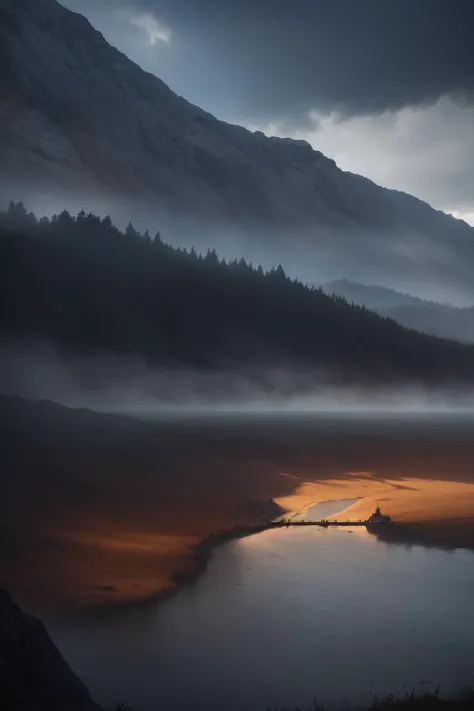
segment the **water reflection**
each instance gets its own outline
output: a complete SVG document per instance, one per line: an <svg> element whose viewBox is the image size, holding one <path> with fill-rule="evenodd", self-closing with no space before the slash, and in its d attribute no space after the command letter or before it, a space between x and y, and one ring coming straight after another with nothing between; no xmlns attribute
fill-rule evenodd
<svg viewBox="0 0 474 711"><path fill-rule="evenodd" d="M474 650L474 619L470 611L474 585L474 554L467 551L446 552L432 548L386 545L362 529L336 530L314 528L274 530L227 544L217 551L205 576L193 587L184 590L163 605L140 608L79 624L64 624L52 630L64 653L101 701L108 705L127 698L138 711L151 711L159 707L170 709L264 709L270 706L310 705L311 698L362 701L372 693L386 693L427 679L447 692L472 683L472 654Z"/></svg>
<svg viewBox="0 0 474 711"><path fill-rule="evenodd" d="M350 498L344 499L340 498L338 499L323 501L309 505L301 512L299 512L293 516L290 517L295 520L320 520L334 516L343 512L355 503L359 499L355 498Z"/></svg>
<svg viewBox="0 0 474 711"><path fill-rule="evenodd" d="M422 531L443 544L474 546L473 419L468 417L398 414L394 416L279 413L206 418L151 422L68 409L49 403L16 401L0 409L5 444L0 475L3 495L0 499L0 569L10 591L25 609L40 615L65 609L142 599L170 583L175 572L188 566L193 545L218 529L231 529L237 524L249 525L277 515L271 499L294 512L316 502L361 497L350 508L351 519L366 519L378 505L395 520L412 525L443 519L443 526Z"/></svg>
<svg viewBox="0 0 474 711"><path fill-rule="evenodd" d="M311 511L315 519L319 514L334 519L366 520L378 506L401 526L380 533L386 541L424 543L449 548L463 547L474 548L474 483L434 479L400 477L396 479L383 478L375 472L342 473L338 480L303 481L290 496L278 497L277 502L288 511L305 513L295 513L295 518L308 518ZM332 495L335 500L323 501ZM313 506L316 499L323 502ZM338 498L342 496L355 498Z"/></svg>

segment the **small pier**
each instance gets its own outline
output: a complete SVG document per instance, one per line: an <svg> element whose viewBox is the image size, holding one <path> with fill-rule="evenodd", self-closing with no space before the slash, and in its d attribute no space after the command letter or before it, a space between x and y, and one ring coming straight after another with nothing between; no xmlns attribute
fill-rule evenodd
<svg viewBox="0 0 474 711"><path fill-rule="evenodd" d="M272 522L270 526L275 527L317 526L324 527L343 527L366 526L371 522L359 520L357 521L345 520L347 521L326 520L322 520L280 520Z"/></svg>
<svg viewBox="0 0 474 711"><path fill-rule="evenodd" d="M382 514L378 506L376 510L367 520L346 520L342 521L338 520L329 520L325 519L317 520L307 520L281 519L271 522L270 527L276 527L317 526L325 528L332 527L368 527L377 526L381 524L386 524L392 522L389 516Z"/></svg>

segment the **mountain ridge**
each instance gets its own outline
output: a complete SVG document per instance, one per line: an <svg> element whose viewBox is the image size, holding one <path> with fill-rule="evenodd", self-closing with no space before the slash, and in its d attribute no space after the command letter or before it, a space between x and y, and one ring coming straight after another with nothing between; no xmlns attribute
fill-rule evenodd
<svg viewBox="0 0 474 711"><path fill-rule="evenodd" d="M463 308L437 302L424 300L380 286L358 284L345 279L321 285L325 292L329 294L336 294L345 298L348 302L371 309L386 317L394 319L403 326L441 337L468 343L474 343L474 305Z"/></svg>
<svg viewBox="0 0 474 711"><path fill-rule="evenodd" d="M164 212L174 219L188 219L187 231L203 222L200 238L209 247L229 246L229 226L245 233L244 256L254 259L257 248L268 252L303 276L326 274L329 279L341 275L364 281L363 277L397 286L402 273L411 290L431 291L441 281L446 292L473 291L470 276L474 259L474 228L403 192L380 187L371 180L339 169L334 161L300 140L270 137L219 120L174 93L161 79L143 70L105 40L81 14L74 13L52 0L32 1L0 0L0 41L4 61L0 81L0 191L6 199L28 199L42 192L50 202L55 195L63 207L79 196L96 211L98 203L114 199L121 204L125 199L136 206L135 212L149 212L154 220ZM217 224L214 236L206 227Z"/></svg>
<svg viewBox="0 0 474 711"><path fill-rule="evenodd" d="M336 294L343 297L349 302L353 302L371 309L378 310L403 305L417 305L428 302L418 297L379 285L370 285L362 284L346 279L342 279L329 282L321 285L324 291L329 294Z"/></svg>

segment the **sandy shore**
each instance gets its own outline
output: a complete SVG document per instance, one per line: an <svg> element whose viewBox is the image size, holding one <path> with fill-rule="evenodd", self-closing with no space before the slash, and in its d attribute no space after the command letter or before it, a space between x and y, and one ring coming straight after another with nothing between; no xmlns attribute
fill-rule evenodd
<svg viewBox="0 0 474 711"><path fill-rule="evenodd" d="M411 478L392 480L382 480L367 472L357 472L335 482L305 482L299 486L293 494L277 499L277 503L291 511L309 508L320 497L326 496L343 499L356 498L355 502L328 519L343 519L364 520L368 518L378 505L397 524L404 527L407 532L413 532L415 541L450 548L474 548L474 483Z"/></svg>
<svg viewBox="0 0 474 711"><path fill-rule="evenodd" d="M219 531L232 531L236 525L252 528L280 511L270 500L293 512L317 501L358 498L348 512L356 518L365 518L378 505L403 525L413 526L439 545L474 546L474 442L472 425L433 423L417 427L400 423L335 423L301 421L199 422L153 423L66 409L46 403L0 402L0 423L3 446L0 464L2 492L0 499L0 580L27 610L42 614L146 599L185 580L192 579L217 541L208 536Z"/></svg>

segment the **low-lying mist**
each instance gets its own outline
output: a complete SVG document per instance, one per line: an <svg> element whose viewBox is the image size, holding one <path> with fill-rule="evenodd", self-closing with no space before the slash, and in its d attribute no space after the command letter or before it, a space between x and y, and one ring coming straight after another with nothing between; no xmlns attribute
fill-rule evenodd
<svg viewBox="0 0 474 711"><path fill-rule="evenodd" d="M243 372L230 369L201 371L186 369L152 368L139 356L70 356L60 352L49 342L29 342L6 344L0 352L0 394L36 400L49 400L70 408L85 408L99 412L128 414L140 417L153 418L181 416L246 415L298 413L331 414L361 414L474 413L474 392L464 387L429 387L409 382L386 385L340 381L333 372L318 370L311 371L298 365L254 367Z"/></svg>

